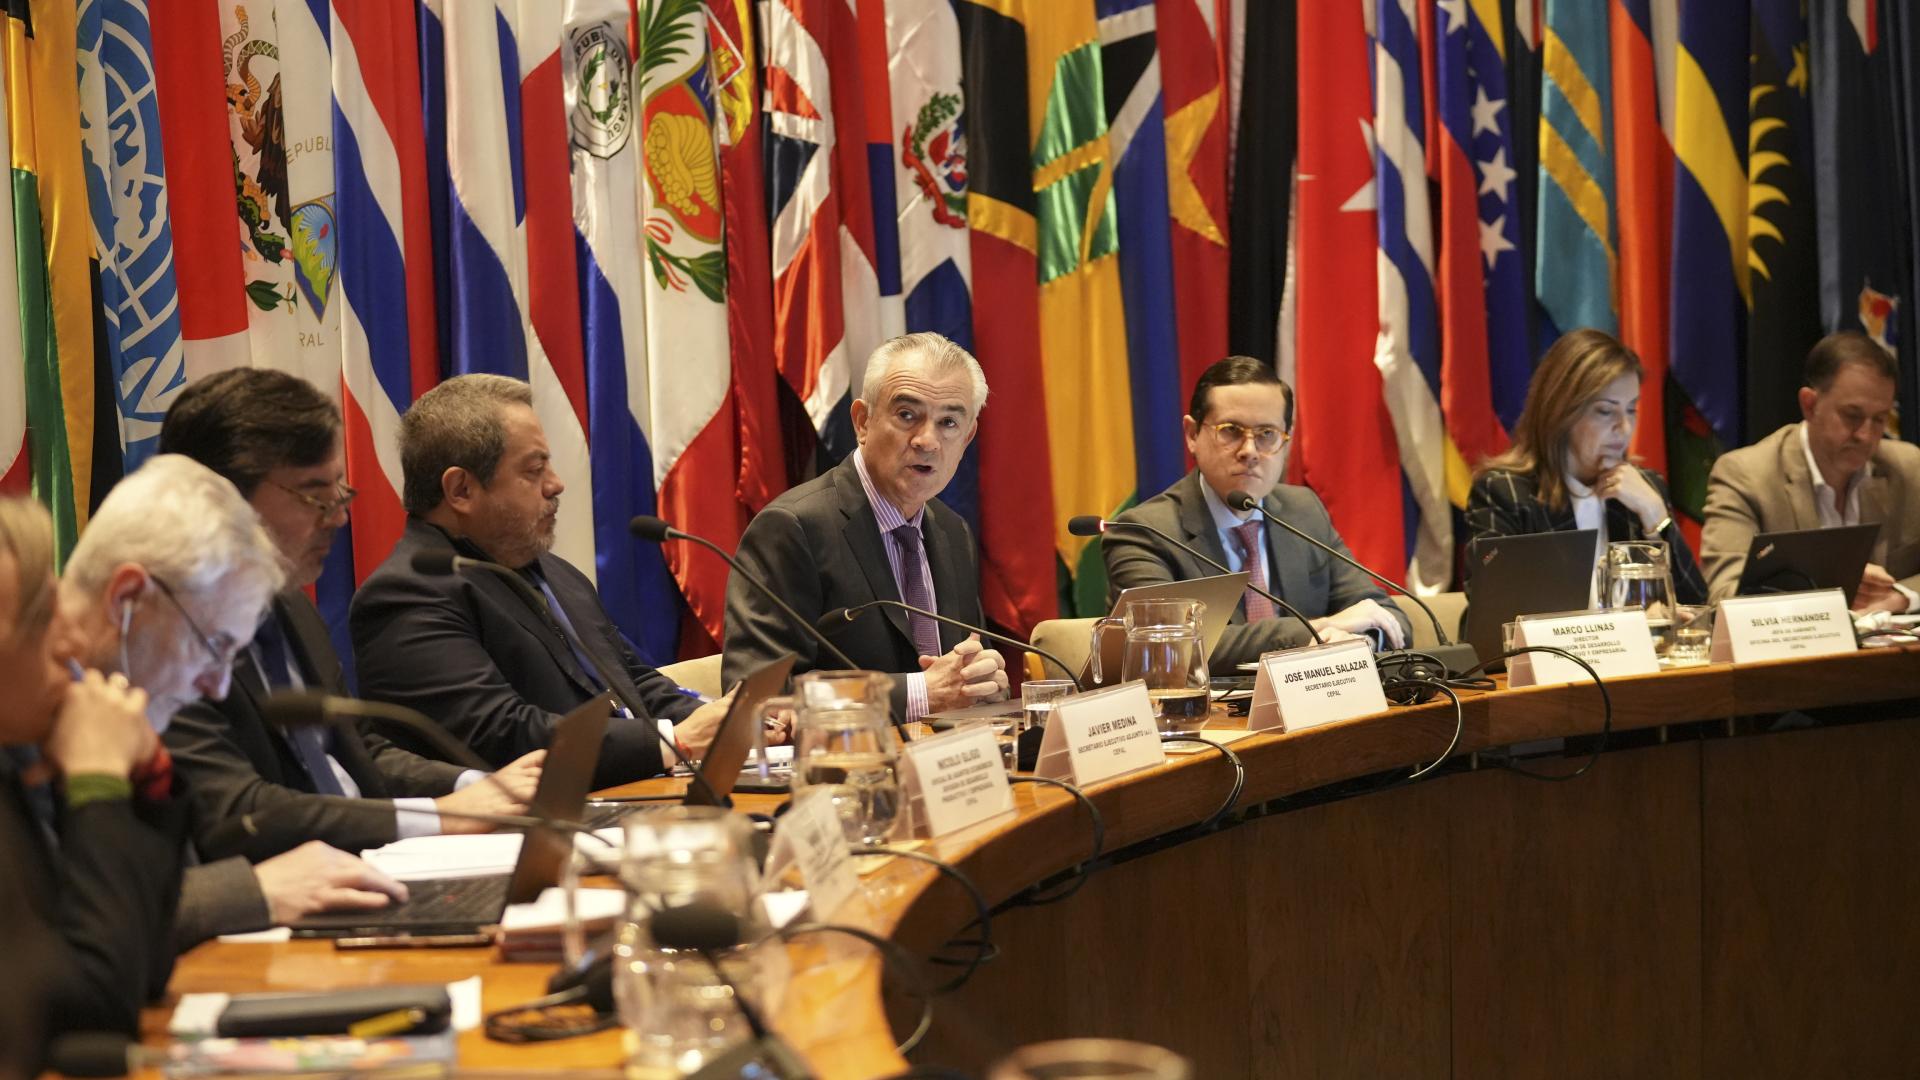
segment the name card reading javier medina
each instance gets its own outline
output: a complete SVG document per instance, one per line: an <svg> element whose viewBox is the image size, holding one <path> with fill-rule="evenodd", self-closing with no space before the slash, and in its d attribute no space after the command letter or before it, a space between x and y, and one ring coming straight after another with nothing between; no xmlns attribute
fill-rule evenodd
<svg viewBox="0 0 1920 1080"><path fill-rule="evenodd" d="M906 743L902 751L909 772L910 800L918 812L917 820L924 821L930 837L938 837L1012 809L1011 789L996 736L990 724L977 724L928 739Z"/></svg>
<svg viewBox="0 0 1920 1080"><path fill-rule="evenodd" d="M1836 589L1730 598L1721 602L1712 635L1711 660L1739 663L1790 658L1803 658L1856 651L1858 645L1843 590Z"/></svg>
<svg viewBox="0 0 1920 1080"><path fill-rule="evenodd" d="M1272 730L1295 731L1350 718L1382 712L1388 707L1369 640L1360 638L1263 654L1260 658L1248 723L1249 731Z"/></svg>
<svg viewBox="0 0 1920 1080"><path fill-rule="evenodd" d="M1164 762L1165 752L1144 682L1135 681L1057 700L1047 725L1036 763L1037 775L1068 779L1082 787Z"/></svg>
<svg viewBox="0 0 1920 1080"><path fill-rule="evenodd" d="M1561 649L1584 660L1601 678L1656 673L1659 669L1645 612L1637 607L1520 618L1516 627L1515 646L1548 646ZM1548 685L1589 680L1586 671L1577 664L1553 653L1530 653L1526 665L1509 665L1508 686Z"/></svg>

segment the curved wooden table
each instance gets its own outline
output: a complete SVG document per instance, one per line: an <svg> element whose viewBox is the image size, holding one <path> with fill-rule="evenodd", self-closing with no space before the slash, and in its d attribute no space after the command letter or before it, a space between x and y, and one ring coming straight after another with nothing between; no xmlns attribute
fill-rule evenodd
<svg viewBox="0 0 1920 1080"><path fill-rule="evenodd" d="M1001 954L958 993L937 1000L934 1033L914 1059L973 1070L1022 1042L1074 1034L1119 1034L1172 1046L1196 1061L1198 1076L1537 1076L1910 1075L1920 1060L1920 1030L1907 1021L1920 992L1919 868L1920 788L1907 780L1920 748L1920 646L1814 660L1697 668L1611 682L1614 740L1591 772L1569 783L1541 783L1475 764L1475 752L1599 731L1599 691L1583 684L1463 695L1461 741L1449 770L1416 784L1346 793L1351 782L1424 764L1448 745L1456 719L1444 701L1292 734L1248 736L1231 744L1248 771L1234 826L1190 837L1225 796L1231 775L1217 754L1199 753L1092 789L1117 860L1061 905L1008 908L992 921ZM305 989L482 976L488 1009L538 997L551 966L497 963L492 950L335 952L323 941L271 945L207 944L180 960L170 991ZM883 1076L901 1070L878 963L862 949L829 949L793 945L796 972L776 1024L826 1078ZM962 869L996 905L1072 866L1088 851L1089 819L1064 792L1017 784L1017 812L924 846ZM924 957L974 916L968 899L929 867L896 859L868 877L872 926ZM616 1069L623 1057L618 1033L522 1048L468 1034L461 1043L461 1070L515 1075ZM162 1042L166 1008L148 1011L149 1038ZM1529 761L1531 768L1565 771L1576 758ZM1778 732L1774 716L1813 709Z"/></svg>

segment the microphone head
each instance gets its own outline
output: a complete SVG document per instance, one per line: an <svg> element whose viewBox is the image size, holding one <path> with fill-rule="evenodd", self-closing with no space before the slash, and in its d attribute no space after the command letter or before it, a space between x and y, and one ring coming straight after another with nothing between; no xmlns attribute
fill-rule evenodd
<svg viewBox="0 0 1920 1080"><path fill-rule="evenodd" d="M272 694L262 704L262 717L270 725L282 728L314 726L330 723L327 705L328 695L322 692L302 690L283 690Z"/></svg>
<svg viewBox="0 0 1920 1080"><path fill-rule="evenodd" d="M662 543L669 539L674 531L672 526L661 518L650 515L639 515L632 518L629 524L629 530L632 535L640 539L656 543Z"/></svg>
<svg viewBox="0 0 1920 1080"><path fill-rule="evenodd" d="M1254 509L1259 503L1247 491L1237 490L1229 493L1225 500L1227 506L1231 509L1242 512Z"/></svg>
<svg viewBox="0 0 1920 1080"><path fill-rule="evenodd" d="M817 630L832 630L843 626L852 620L853 612L845 607L838 607L827 611L815 620L814 625Z"/></svg>
<svg viewBox="0 0 1920 1080"><path fill-rule="evenodd" d="M696 901L691 903L664 908L653 915L650 921L650 932L656 944L667 948L712 951L740 945L742 934L740 920L735 914L711 902Z"/></svg>
<svg viewBox="0 0 1920 1080"><path fill-rule="evenodd" d="M1100 516L1090 515L1080 515L1070 519L1068 523L1068 530L1071 535L1085 537L1100 536L1105 531L1106 523Z"/></svg>
<svg viewBox="0 0 1920 1080"><path fill-rule="evenodd" d="M431 548L415 552L411 557L410 564L413 572L427 576L444 576L456 573L458 555L450 548Z"/></svg>
<svg viewBox="0 0 1920 1080"><path fill-rule="evenodd" d="M132 1064L130 1052L136 1045L123 1035L111 1032L78 1032L58 1036L49 1045L45 1064L55 1071L71 1077L120 1077L128 1075Z"/></svg>

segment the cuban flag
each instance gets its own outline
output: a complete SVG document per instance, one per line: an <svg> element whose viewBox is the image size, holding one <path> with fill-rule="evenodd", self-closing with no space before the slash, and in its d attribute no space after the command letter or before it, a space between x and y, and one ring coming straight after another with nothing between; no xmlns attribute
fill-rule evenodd
<svg viewBox="0 0 1920 1080"><path fill-rule="evenodd" d="M1397 441L1404 484L1408 587L1419 592L1448 588L1453 571L1452 525L1445 476L1446 436L1439 404L1441 363L1434 281L1433 226L1428 199L1422 131L1425 115L1418 26L1398 0L1381 0L1375 8L1374 67L1374 151L1378 246L1376 261L1379 327L1373 356Z"/></svg>

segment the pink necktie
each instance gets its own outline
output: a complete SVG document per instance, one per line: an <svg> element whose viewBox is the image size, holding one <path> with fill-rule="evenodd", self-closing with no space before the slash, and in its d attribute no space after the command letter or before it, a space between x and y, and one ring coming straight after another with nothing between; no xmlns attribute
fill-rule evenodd
<svg viewBox="0 0 1920 1080"><path fill-rule="evenodd" d="M1275 608L1271 601L1256 590L1268 589L1261 549L1261 521L1249 521L1231 529L1238 542L1244 570L1249 574L1249 587L1245 593L1243 602L1247 622L1251 623L1274 615Z"/></svg>

